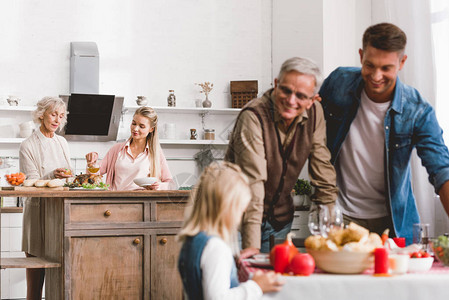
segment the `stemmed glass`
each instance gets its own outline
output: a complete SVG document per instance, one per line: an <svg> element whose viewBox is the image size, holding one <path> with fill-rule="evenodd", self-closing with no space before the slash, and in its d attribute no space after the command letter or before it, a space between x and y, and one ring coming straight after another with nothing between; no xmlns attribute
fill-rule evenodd
<svg viewBox="0 0 449 300"><path fill-rule="evenodd" d="M335 228L339 228L343 226L343 217L340 208L335 205L328 205L312 203L309 213L308 220L308 224L309 230L312 235L321 235L325 237L328 237L328 232Z"/></svg>
<svg viewBox="0 0 449 300"><path fill-rule="evenodd" d="M309 230L312 235L318 235L322 234L321 221L320 212L321 214L321 207L324 205L317 204L314 202L312 202L309 213L308 218L308 226Z"/></svg>
<svg viewBox="0 0 449 300"><path fill-rule="evenodd" d="M341 209L336 205L323 205L322 204L320 217L321 219L322 236L327 236L328 233L334 229L338 229L344 226L343 219L343 217Z"/></svg>

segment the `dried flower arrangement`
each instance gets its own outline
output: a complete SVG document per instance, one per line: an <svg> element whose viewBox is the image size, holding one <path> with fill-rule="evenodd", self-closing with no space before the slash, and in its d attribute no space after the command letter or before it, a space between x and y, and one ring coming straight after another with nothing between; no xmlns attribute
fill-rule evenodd
<svg viewBox="0 0 449 300"><path fill-rule="evenodd" d="M212 91L213 87L213 83L207 82L203 82L205 83L195 83L195 84L200 86L202 88L202 92L201 90L200 92L205 94L207 99L209 93Z"/></svg>

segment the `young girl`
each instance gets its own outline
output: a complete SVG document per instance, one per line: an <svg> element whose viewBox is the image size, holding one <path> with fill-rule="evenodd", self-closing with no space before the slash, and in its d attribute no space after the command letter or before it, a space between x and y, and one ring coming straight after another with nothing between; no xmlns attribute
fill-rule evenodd
<svg viewBox="0 0 449 300"><path fill-rule="evenodd" d="M214 163L206 168L192 194L193 208L178 236L183 245L179 256L178 267L183 283L185 294L189 300L206 299L257 299L261 297L263 292L279 291L284 282L278 281L278 275L273 272L264 273L260 271L254 274L253 279L239 285L237 271L233 255L238 255L237 229L242 216L250 200L251 196L247 178L236 165L225 162L220 164Z"/></svg>
<svg viewBox="0 0 449 300"><path fill-rule="evenodd" d="M172 179L165 157L162 152L159 142L157 126L158 117L155 111L149 107L140 107L134 114L132 122L130 127L131 131L131 136L126 142L117 144L112 147L101 162L99 171L101 175L106 174L106 183L110 185L110 190L132 190L141 188L132 181L136 178L143 177L155 177L160 180L150 186L144 187L147 189L169 189L169 184ZM93 152L86 154L86 158L88 166L96 163L98 158L98 153Z"/></svg>

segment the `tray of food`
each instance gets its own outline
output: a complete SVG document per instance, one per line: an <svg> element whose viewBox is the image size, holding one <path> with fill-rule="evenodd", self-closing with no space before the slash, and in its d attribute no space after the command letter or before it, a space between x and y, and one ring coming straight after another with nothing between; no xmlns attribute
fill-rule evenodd
<svg viewBox="0 0 449 300"><path fill-rule="evenodd" d="M70 189L68 190L96 190L94 191L103 190L108 190L109 186L109 184L105 184L102 180L102 176L101 175L89 174L81 174L77 176L76 176L72 182L69 182L64 185L66 187Z"/></svg>

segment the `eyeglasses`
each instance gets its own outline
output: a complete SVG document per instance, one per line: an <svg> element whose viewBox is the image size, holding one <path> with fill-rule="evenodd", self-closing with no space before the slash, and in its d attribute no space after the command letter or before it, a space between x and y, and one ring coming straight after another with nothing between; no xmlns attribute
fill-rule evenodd
<svg viewBox="0 0 449 300"><path fill-rule="evenodd" d="M308 97L308 96L300 92L295 92L295 93L289 88L285 86L281 85L278 85L278 87L281 92L284 96L289 97L294 93L295 97L300 101L303 102L305 102L313 99L313 95L312 97Z"/></svg>

